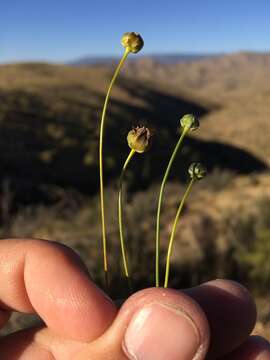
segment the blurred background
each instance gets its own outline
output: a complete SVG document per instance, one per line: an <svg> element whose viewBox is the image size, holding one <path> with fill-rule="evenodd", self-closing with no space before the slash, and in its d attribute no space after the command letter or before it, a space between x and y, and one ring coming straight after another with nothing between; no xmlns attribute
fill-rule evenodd
<svg viewBox="0 0 270 360"><path fill-rule="evenodd" d="M70 246L82 256L95 280L102 286L103 280L99 198L98 193L98 142L101 111L106 90L118 60L124 51L119 41L125 31L140 31L146 45L138 55L130 55L113 91L108 111L104 153L111 289L111 297L116 298L127 295L127 286L122 275L117 218L117 181L124 161L129 151L126 141L127 132L135 125L148 125L154 132L153 146L149 152L135 157L127 171L125 193L125 230L135 289L154 285L155 216L160 182L171 153L179 136L179 120L185 113L193 113L200 119L201 127L186 139L181 152L175 161L165 194L161 223L162 263L164 268L166 251L173 219L188 179L187 168L192 161L201 161L208 167L208 177L195 185L186 205L178 229L173 253L170 286L189 287L214 278L223 277L239 281L249 288L258 303L259 317L255 333L270 336L270 171L270 106L270 52L269 1L236 1L217 2L213 0L190 2L186 0L165 2L156 0L130 2L72 1L62 1L2 0L0 7L0 237L33 237L56 240ZM36 320L14 315L6 332Z"/></svg>

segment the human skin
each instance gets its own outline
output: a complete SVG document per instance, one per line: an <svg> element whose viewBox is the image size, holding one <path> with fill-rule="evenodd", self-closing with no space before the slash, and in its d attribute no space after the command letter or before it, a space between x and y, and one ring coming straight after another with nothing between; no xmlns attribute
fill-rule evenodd
<svg viewBox="0 0 270 360"><path fill-rule="evenodd" d="M270 359L270 346L267 340L251 335L256 319L256 309L252 297L242 285L228 280L214 280L197 287L181 291L161 288L149 288L134 294L124 302L120 309L99 289L90 278L84 265L78 256L69 248L52 241L25 239L8 239L0 241L0 327L4 326L13 311L38 314L44 321L43 326L25 330L0 338L0 358L4 360L121 360L133 359L142 360L190 360L194 359L253 360L263 360Z"/></svg>

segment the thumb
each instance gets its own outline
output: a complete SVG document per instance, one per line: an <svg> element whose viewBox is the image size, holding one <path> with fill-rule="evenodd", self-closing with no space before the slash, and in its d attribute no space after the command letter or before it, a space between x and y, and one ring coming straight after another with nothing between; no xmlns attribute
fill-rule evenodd
<svg viewBox="0 0 270 360"><path fill-rule="evenodd" d="M130 297L123 305L113 323L107 331L100 338L86 346L82 352L74 359L79 360L93 359L98 360L125 360L129 359L146 360L150 359L161 360L165 359L176 360L190 360L196 357L197 360L204 358L208 348L209 338L209 330L208 323L204 314L200 307L195 301L185 294L175 290L158 288L151 288L139 292Z"/></svg>

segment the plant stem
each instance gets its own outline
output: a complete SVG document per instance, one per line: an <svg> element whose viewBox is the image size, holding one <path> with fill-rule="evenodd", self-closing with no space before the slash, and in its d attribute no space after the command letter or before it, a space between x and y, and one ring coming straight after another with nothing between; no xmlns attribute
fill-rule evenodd
<svg viewBox="0 0 270 360"><path fill-rule="evenodd" d="M169 175L170 170L172 166L174 160L181 144L185 136L188 131L188 128L184 128L182 133L176 145L169 162L166 169L161 185L160 190L158 202L157 213L156 234L156 268L155 266L156 272L156 287L159 287L159 263L160 241L160 219L161 207L164 190L165 184Z"/></svg>
<svg viewBox="0 0 270 360"><path fill-rule="evenodd" d="M113 85L130 51L126 50L125 51L117 67L109 85L104 103L102 112L100 129L99 148L99 165L100 187L100 201L101 213L102 233L103 255L105 278L106 279L108 278L107 273L108 269L107 250L106 232L105 217L104 195L103 174L103 147L104 127L107 108L109 99ZM106 285L108 285L107 280L106 281Z"/></svg>
<svg viewBox="0 0 270 360"><path fill-rule="evenodd" d="M166 263L166 271L165 276L164 287L167 288L168 286L169 275L170 265L170 260L172 249L175 233L177 224L182 210L186 199L188 195L195 180L195 178L192 178L190 181L188 186L185 192L181 201L176 215L174 221L170 238L168 249Z"/></svg>
<svg viewBox="0 0 270 360"><path fill-rule="evenodd" d="M134 155L136 151L132 149L129 154L124 164L123 168L121 172L119 183L118 205L118 211L119 229L121 248L122 256L125 276L129 279L129 275L127 258L126 254L124 238L123 233L122 209L122 196L123 180L126 168L127 168L128 164ZM129 283L129 287L131 287L130 282Z"/></svg>

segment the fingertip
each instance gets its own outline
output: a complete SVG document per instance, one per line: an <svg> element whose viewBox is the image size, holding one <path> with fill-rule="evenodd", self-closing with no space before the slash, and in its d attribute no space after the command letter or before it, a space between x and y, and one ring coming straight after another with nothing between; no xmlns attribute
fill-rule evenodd
<svg viewBox="0 0 270 360"><path fill-rule="evenodd" d="M35 312L41 317L48 327L56 333L74 340L86 341L95 339L101 335L113 321L117 312L116 306L91 280L82 262L74 251L64 246L51 241L36 239L5 239L0 242L0 276L1 280L0 295L0 302L6 306L2 308L28 313ZM0 323L5 321L4 317L0 313Z"/></svg>
<svg viewBox="0 0 270 360"><path fill-rule="evenodd" d="M231 351L237 347L244 341L245 341L255 326L257 314L255 303L249 291L239 283L229 280L217 279L187 290L187 293L195 299L200 304L204 311L209 322L212 336L209 351L209 358L216 358L223 355L227 352Z"/></svg>
<svg viewBox="0 0 270 360"><path fill-rule="evenodd" d="M232 280L222 279L215 279L217 280L209 281L201 286L209 286L218 291L220 291L219 295L221 296L222 304L226 305L227 303L227 308L231 316L233 310L237 316L241 318L242 327L245 331L246 335L247 334L251 333L256 323L257 317L257 310L255 302L249 290L241 284L237 282ZM225 299L225 293L228 296ZM232 305L231 301L235 302Z"/></svg>
<svg viewBox="0 0 270 360"><path fill-rule="evenodd" d="M138 292L132 295L122 306L113 324L101 339L104 348L110 348L112 354L117 354L116 358L122 358L123 353L130 359L149 358L178 360L180 356L183 360L192 358L196 355L196 359L203 359L207 350L210 336L208 323L204 313L198 304L191 298L185 294L175 290L159 288L150 288Z"/></svg>
<svg viewBox="0 0 270 360"><path fill-rule="evenodd" d="M143 307L140 307L132 316L124 336L123 343L123 348L129 359L144 359L153 358L158 360L165 359L191 359L195 358L202 359L207 349L209 332L208 324L204 315L198 305L190 298L185 295L170 289L149 289L148 291L144 291L141 299L139 294L135 297L135 301L143 302Z"/></svg>
<svg viewBox="0 0 270 360"><path fill-rule="evenodd" d="M223 360L237 360L241 359L250 360L269 360L270 358L270 344L267 340L260 336L250 336L249 338L234 351L223 358Z"/></svg>
<svg viewBox="0 0 270 360"><path fill-rule="evenodd" d="M257 312L256 305L251 293L250 292L247 288L240 283L236 281L227 279L216 279L207 282L201 285L201 286L208 285L224 290L238 298L243 304L243 302L247 304L255 317L256 319Z"/></svg>
<svg viewBox="0 0 270 360"><path fill-rule="evenodd" d="M72 250L50 242L40 243L35 242L33 246L35 247L35 256L30 256L26 257L24 275L26 288L33 306L45 322L48 327L64 336L75 340L86 341L94 340L104 332L114 319L117 310L114 304L105 293L92 282L78 258ZM38 269L35 273L32 269Z"/></svg>
<svg viewBox="0 0 270 360"><path fill-rule="evenodd" d="M269 360L270 358L270 343L264 338L260 336L251 336L246 345L250 347L251 347L252 350L250 352L252 351L254 354L253 358L250 360Z"/></svg>
<svg viewBox="0 0 270 360"><path fill-rule="evenodd" d="M120 313L128 311L133 313L139 309L153 303L157 303L163 305L167 305L172 307L178 310L182 311L188 315L196 325L201 335L202 342L206 341L209 335L209 329L208 322L206 318L205 314L202 309L196 301L189 296L182 292L174 289L166 289L161 287L157 288L148 288L140 291L132 295L123 305L120 310Z"/></svg>

